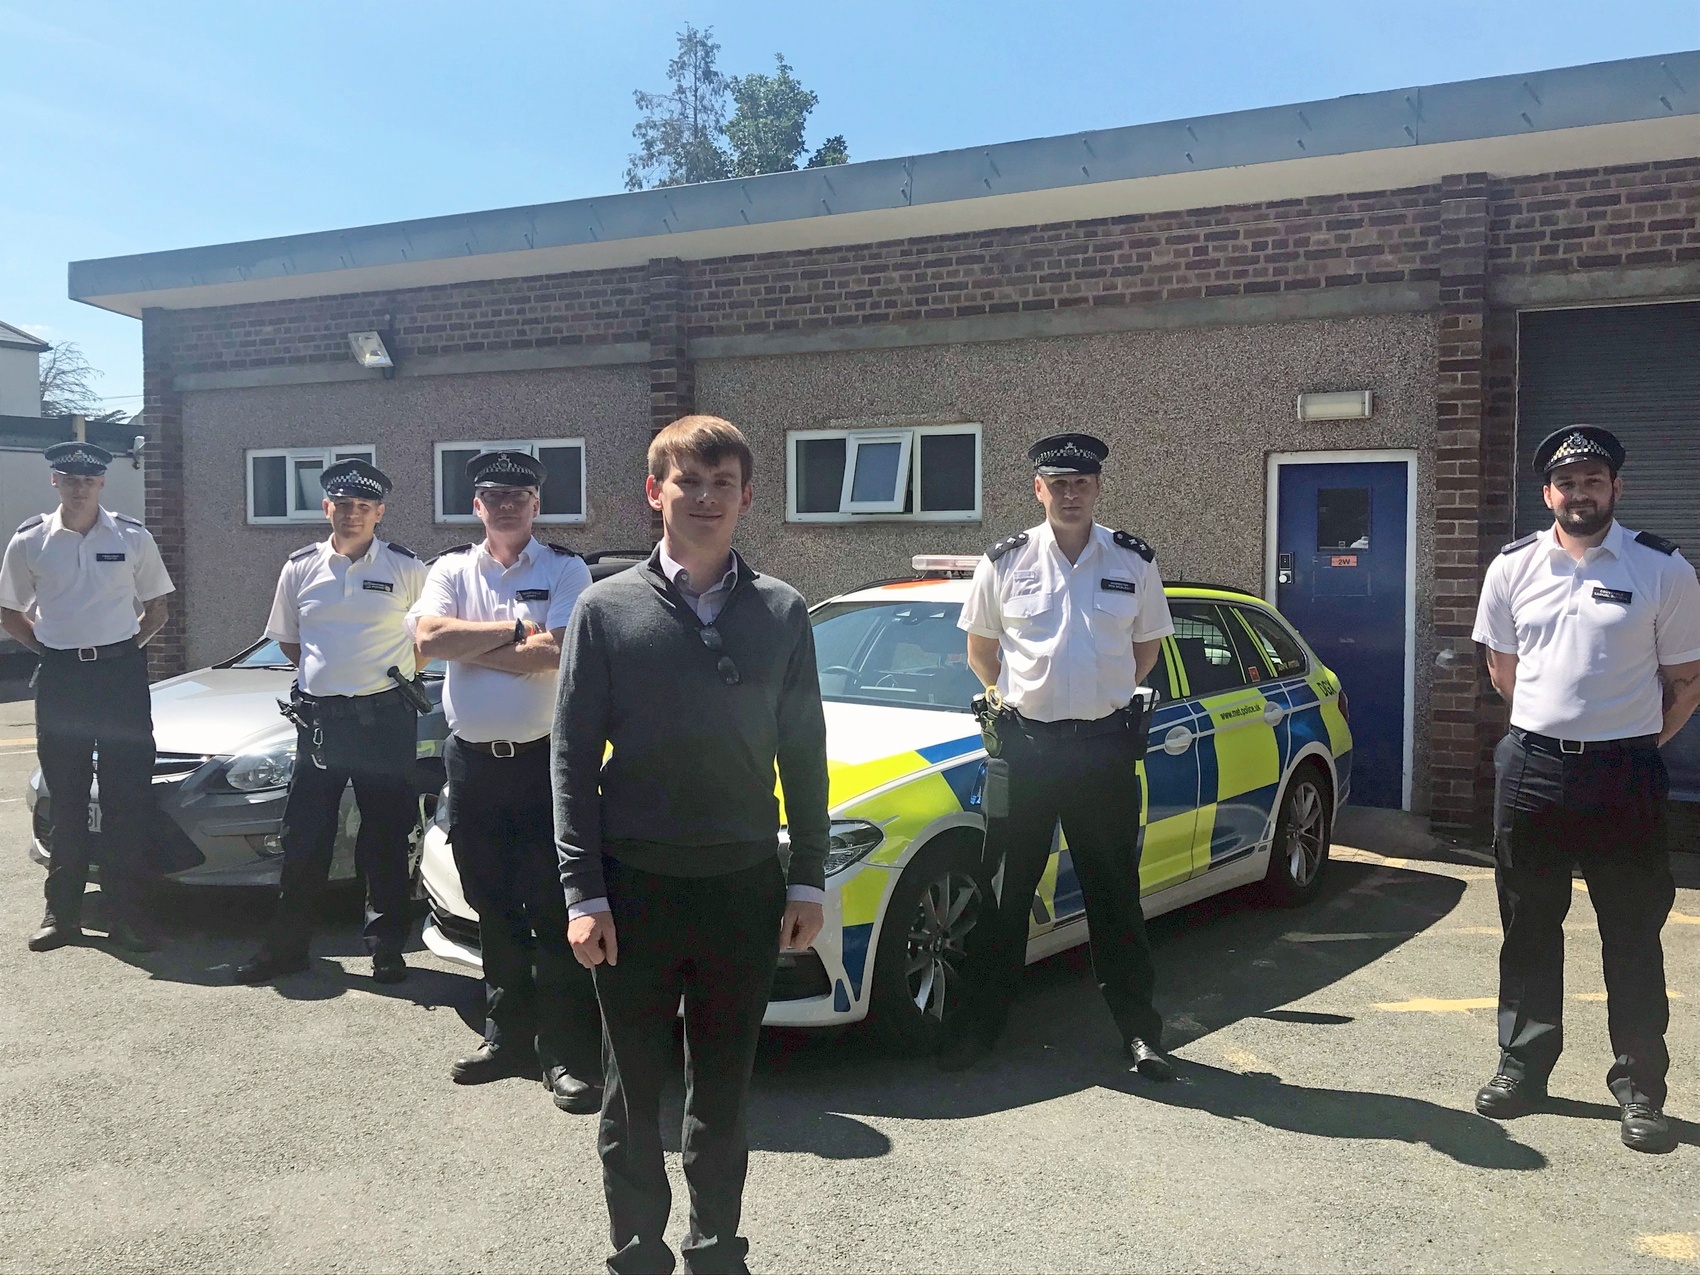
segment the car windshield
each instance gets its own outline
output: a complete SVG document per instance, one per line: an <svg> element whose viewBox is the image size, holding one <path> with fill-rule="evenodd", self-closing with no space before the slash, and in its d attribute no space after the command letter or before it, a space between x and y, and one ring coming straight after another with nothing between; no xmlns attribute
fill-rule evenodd
<svg viewBox="0 0 1700 1275"><path fill-rule="evenodd" d="M821 692L825 700L966 711L971 698L983 688L967 664L965 634L956 626L962 605L954 602L898 600L868 603L845 602L823 606L812 615Z"/></svg>
<svg viewBox="0 0 1700 1275"><path fill-rule="evenodd" d="M233 660L227 667L247 669L290 669L295 666L285 655L276 641L268 639ZM445 670L443 662L439 660L428 661L421 674L426 677L442 677Z"/></svg>

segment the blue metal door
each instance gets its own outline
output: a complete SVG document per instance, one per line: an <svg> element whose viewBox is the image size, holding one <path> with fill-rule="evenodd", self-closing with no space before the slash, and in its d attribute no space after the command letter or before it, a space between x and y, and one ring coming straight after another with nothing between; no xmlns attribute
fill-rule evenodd
<svg viewBox="0 0 1700 1275"><path fill-rule="evenodd" d="M1348 698L1353 740L1352 799L1359 804L1397 808L1403 805L1406 699L1408 467L1404 461L1280 465L1278 474L1277 606L1338 678Z"/></svg>

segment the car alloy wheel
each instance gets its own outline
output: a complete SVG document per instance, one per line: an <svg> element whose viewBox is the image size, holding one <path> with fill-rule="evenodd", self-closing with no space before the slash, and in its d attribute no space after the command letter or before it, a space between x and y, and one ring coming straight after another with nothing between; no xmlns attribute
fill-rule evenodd
<svg viewBox="0 0 1700 1275"><path fill-rule="evenodd" d="M1286 856L1286 870L1296 886L1303 888L1309 885L1320 869L1327 846L1325 838L1326 826L1323 798L1317 784L1307 775L1296 777L1289 807L1290 816L1283 850Z"/></svg>
<svg viewBox="0 0 1700 1275"><path fill-rule="evenodd" d="M981 897L979 884L969 874L952 870L927 885L912 916L908 935L906 976L913 1003L923 1013L940 1022L954 1009L961 994L966 937L979 921Z"/></svg>

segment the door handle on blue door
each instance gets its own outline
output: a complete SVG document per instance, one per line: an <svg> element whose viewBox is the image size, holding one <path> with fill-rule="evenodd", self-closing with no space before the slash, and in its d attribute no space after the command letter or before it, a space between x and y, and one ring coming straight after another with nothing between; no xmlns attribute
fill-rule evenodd
<svg viewBox="0 0 1700 1275"><path fill-rule="evenodd" d="M1266 724L1275 725L1284 717L1286 710L1284 706L1277 702L1271 700L1266 703L1262 713L1262 719Z"/></svg>
<svg viewBox="0 0 1700 1275"><path fill-rule="evenodd" d="M1193 731L1185 725L1177 725L1170 728L1163 738L1162 748L1168 755L1177 756L1185 752L1192 744L1194 737Z"/></svg>

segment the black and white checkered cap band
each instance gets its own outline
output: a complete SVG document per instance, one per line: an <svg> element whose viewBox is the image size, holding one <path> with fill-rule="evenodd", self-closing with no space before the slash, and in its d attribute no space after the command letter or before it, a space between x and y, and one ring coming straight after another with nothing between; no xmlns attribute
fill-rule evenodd
<svg viewBox="0 0 1700 1275"><path fill-rule="evenodd" d="M1612 452L1599 441L1577 431L1564 438L1548 460L1546 466L1548 470L1565 463L1587 459L1600 459L1610 464L1613 460Z"/></svg>
<svg viewBox="0 0 1700 1275"><path fill-rule="evenodd" d="M501 457L480 467L475 482L478 486L532 486L537 484L537 476L532 470L506 457ZM518 479L517 483L507 482L511 479Z"/></svg>
<svg viewBox="0 0 1700 1275"><path fill-rule="evenodd" d="M63 469L69 466L91 466L104 469L110 462L98 454L82 449L54 456L50 464L57 469Z"/></svg>
<svg viewBox="0 0 1700 1275"><path fill-rule="evenodd" d="M1101 465L1103 459L1094 452L1071 442L1040 453L1035 463L1041 467L1053 466L1060 463L1084 461L1094 465Z"/></svg>
<svg viewBox="0 0 1700 1275"><path fill-rule="evenodd" d="M385 494L383 485L368 475L356 473L336 476L324 484L327 495L356 495L380 498Z"/></svg>

